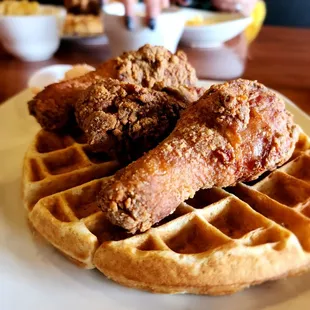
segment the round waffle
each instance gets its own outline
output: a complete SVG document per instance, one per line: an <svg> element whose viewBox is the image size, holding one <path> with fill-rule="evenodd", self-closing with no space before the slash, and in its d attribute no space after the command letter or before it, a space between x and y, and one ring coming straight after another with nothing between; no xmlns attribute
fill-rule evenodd
<svg viewBox="0 0 310 310"><path fill-rule="evenodd" d="M79 266L87 268L97 268L108 277L124 285L156 292L169 293L226 294L235 292L251 285L300 273L308 269L310 265L310 139L301 132L293 157L286 165L263 177L254 184L239 184L235 187L225 190L217 188L199 191L193 199L181 204L175 212L145 233L133 236L127 234L124 230L109 223L97 205L96 197L102 185L119 166L117 162L92 154L80 138L69 136L60 136L40 130L25 155L23 174L23 197L25 206L29 212L30 223L43 237Z"/></svg>

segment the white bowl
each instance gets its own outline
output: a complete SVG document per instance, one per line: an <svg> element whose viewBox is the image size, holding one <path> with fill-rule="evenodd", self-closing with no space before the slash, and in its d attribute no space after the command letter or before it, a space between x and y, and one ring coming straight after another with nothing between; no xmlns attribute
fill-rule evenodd
<svg viewBox="0 0 310 310"><path fill-rule="evenodd" d="M103 15L105 31L109 40L110 48L113 56L117 56L126 51L135 50L147 43L154 45L160 45L165 47L169 50L174 53L176 49L184 28L185 18L182 10L176 7L172 7L164 11L158 16L155 30L150 30L145 23L145 6L142 4L135 4L135 27L133 31L130 31L125 28L124 21L124 16L125 12L123 4L119 3L111 3L103 7Z"/></svg>
<svg viewBox="0 0 310 310"><path fill-rule="evenodd" d="M181 38L182 44L192 47L216 47L220 46L225 42L233 38L242 32L252 21L251 17L245 17L239 13L223 13L184 8L183 11L187 21L197 16L200 16L205 19L214 19L218 22L211 24L207 25L195 26L185 26L184 32Z"/></svg>
<svg viewBox="0 0 310 310"><path fill-rule="evenodd" d="M60 43L60 37L63 24L66 15L66 11L61 8L52 8L55 10L55 14L51 15L40 15L18 16L0 16L0 40L6 50L13 55L25 61L42 61L50 58L58 48ZM50 14L51 6L43 6L42 14Z"/></svg>

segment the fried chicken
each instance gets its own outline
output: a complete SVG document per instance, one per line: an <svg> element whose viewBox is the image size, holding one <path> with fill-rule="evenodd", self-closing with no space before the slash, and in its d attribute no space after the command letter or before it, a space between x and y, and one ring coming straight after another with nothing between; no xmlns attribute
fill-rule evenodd
<svg viewBox="0 0 310 310"><path fill-rule="evenodd" d="M89 87L83 94L75 106L75 114L78 125L85 133L87 140L93 151L108 153L111 157L118 158L121 162L127 163L141 156L144 152L149 150L154 147L171 133L182 111L191 103L197 100L203 94L204 88L189 88L184 86L177 88L168 87L163 89L165 91L158 91L133 84L125 83L111 79L104 79Z"/></svg>
<svg viewBox="0 0 310 310"><path fill-rule="evenodd" d="M180 203L191 197L201 188L222 187L233 185L241 181L249 181L255 179L267 170L272 170L281 165L289 159L294 149L298 134L297 128L294 124L291 116L285 109L284 101L270 90L256 82L239 79L219 85L212 86L197 102L189 106L182 114L173 132L158 146L137 160L118 172L105 182L98 197L98 203L112 223L123 227L132 233L149 229L152 225L172 213Z"/></svg>
<svg viewBox="0 0 310 310"><path fill-rule="evenodd" d="M83 76L74 79L53 84L48 86L34 97L28 104L30 114L34 116L43 128L47 130L59 130L75 122L74 118L73 107L80 95L81 91L85 90L98 79L107 78L112 78L129 83L138 84L150 88L154 88L185 85L191 86L195 84L197 80L196 74L194 69L187 61L186 55L180 51L175 54L173 54L163 47L146 45L136 51L124 53L119 57L107 61L99 66L96 71L90 72Z"/></svg>

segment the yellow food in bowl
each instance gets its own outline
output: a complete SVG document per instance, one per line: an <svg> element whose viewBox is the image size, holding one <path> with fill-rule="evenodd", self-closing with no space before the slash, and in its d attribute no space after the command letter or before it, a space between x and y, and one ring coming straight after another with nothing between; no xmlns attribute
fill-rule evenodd
<svg viewBox="0 0 310 310"><path fill-rule="evenodd" d="M35 15L40 14L40 6L38 2L18 1L5 1L0 3L0 15L22 15L20 16L29 15Z"/></svg>
<svg viewBox="0 0 310 310"><path fill-rule="evenodd" d="M0 2L0 16L22 16L45 15L58 15L60 11L60 9L55 6L47 5L48 6L41 5L37 2L33 1L34 2L30 2L26 0L18 1L12 1L6 0L2 2Z"/></svg>
<svg viewBox="0 0 310 310"><path fill-rule="evenodd" d="M212 17L206 18L201 15L197 15L187 21L186 24L186 26L201 26L215 24L219 22L224 21L224 19L221 19L220 16L214 17Z"/></svg>

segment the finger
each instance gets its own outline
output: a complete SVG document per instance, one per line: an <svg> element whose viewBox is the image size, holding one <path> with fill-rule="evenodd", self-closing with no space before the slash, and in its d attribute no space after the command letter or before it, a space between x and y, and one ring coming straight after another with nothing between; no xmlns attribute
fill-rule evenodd
<svg viewBox="0 0 310 310"><path fill-rule="evenodd" d="M240 0L241 8L241 12L246 15L250 15L254 9L257 2L256 0L242 0L241 2Z"/></svg>
<svg viewBox="0 0 310 310"><path fill-rule="evenodd" d="M124 19L126 28L131 31L132 30L134 29L134 6L136 1L134 0L124 0L122 1L125 7L125 15Z"/></svg>
<svg viewBox="0 0 310 310"><path fill-rule="evenodd" d="M176 2L181 5L183 6L187 6L192 4L192 0L177 0Z"/></svg>
<svg viewBox="0 0 310 310"><path fill-rule="evenodd" d="M224 11L234 11L236 10L236 6L238 6L239 1L231 0L212 0L212 2L213 6L219 10Z"/></svg>
<svg viewBox="0 0 310 310"><path fill-rule="evenodd" d="M162 0L161 3L161 8L164 9L169 7L170 5L170 1L168 0Z"/></svg>
<svg viewBox="0 0 310 310"><path fill-rule="evenodd" d="M160 13L161 9L161 1L157 0L145 0L147 24L150 29L153 30L156 28L156 19Z"/></svg>
<svg viewBox="0 0 310 310"><path fill-rule="evenodd" d="M134 0L124 0L121 2L123 2L125 9L125 15L128 16L134 16L134 6L136 1Z"/></svg>

